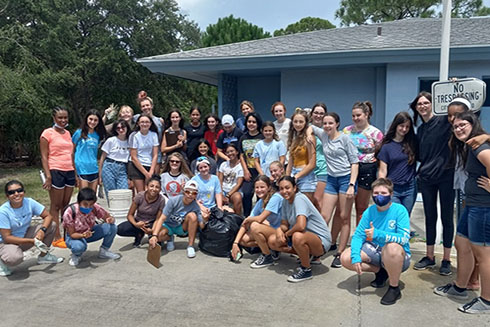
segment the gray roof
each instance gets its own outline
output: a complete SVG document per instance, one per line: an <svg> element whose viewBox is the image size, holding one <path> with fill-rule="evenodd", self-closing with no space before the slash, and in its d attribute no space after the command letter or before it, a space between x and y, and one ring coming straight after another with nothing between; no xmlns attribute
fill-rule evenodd
<svg viewBox="0 0 490 327"><path fill-rule="evenodd" d="M143 60L155 60L204 59L232 57L245 57L323 53L352 51L402 49L439 48L441 41L441 19L430 19L410 19L374 24L315 31L230 44L143 58ZM490 46L490 17L483 17L451 19L451 47L461 47ZM381 36L378 36L378 27L381 27Z"/></svg>

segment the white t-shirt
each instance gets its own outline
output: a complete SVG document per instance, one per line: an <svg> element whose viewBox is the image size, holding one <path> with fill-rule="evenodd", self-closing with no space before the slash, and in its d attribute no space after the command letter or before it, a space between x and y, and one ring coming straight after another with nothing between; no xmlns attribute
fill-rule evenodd
<svg viewBox="0 0 490 327"><path fill-rule="evenodd" d="M144 136L140 131L134 132L130 135L128 143L130 149L137 149L137 157L140 162L143 166L151 166L152 160L152 152L154 146L159 146L158 136L157 133L150 131Z"/></svg>
<svg viewBox="0 0 490 327"><path fill-rule="evenodd" d="M162 189L162 194L166 196L170 199L170 198L174 197L183 193L183 187L189 179L186 175L182 173L176 176L172 176L169 172L164 172L166 173L161 174Z"/></svg>
<svg viewBox="0 0 490 327"><path fill-rule="evenodd" d="M243 169L240 163L239 162L233 167L231 167L229 161L226 161L221 164L219 168L219 172L223 173L223 179L222 188L224 192L229 192L236 184L239 177L243 177L244 176Z"/></svg>
<svg viewBox="0 0 490 327"><path fill-rule="evenodd" d="M107 158L120 162L128 163L129 157L129 153L128 140L121 140L116 136L108 138L102 146L102 150L107 154Z"/></svg>
<svg viewBox="0 0 490 327"><path fill-rule="evenodd" d="M275 126L276 132L279 138L284 144L287 149L287 145L289 132L291 120L289 118L285 118L284 122L280 124L277 120L273 122L274 126Z"/></svg>

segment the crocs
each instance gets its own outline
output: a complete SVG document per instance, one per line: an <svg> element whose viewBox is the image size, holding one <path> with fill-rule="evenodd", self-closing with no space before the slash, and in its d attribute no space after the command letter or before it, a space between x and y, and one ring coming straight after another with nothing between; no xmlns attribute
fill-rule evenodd
<svg viewBox="0 0 490 327"><path fill-rule="evenodd" d="M66 244L63 238L60 238L60 239L53 241L52 245L55 247L62 248L67 248Z"/></svg>

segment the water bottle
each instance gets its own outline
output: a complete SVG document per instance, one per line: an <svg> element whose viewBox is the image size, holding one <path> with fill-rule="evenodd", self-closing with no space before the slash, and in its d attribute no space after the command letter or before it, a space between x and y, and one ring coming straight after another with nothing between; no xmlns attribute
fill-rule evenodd
<svg viewBox="0 0 490 327"><path fill-rule="evenodd" d="M42 184L43 185L45 184L46 180L46 176L43 170L40 170L39 173Z"/></svg>

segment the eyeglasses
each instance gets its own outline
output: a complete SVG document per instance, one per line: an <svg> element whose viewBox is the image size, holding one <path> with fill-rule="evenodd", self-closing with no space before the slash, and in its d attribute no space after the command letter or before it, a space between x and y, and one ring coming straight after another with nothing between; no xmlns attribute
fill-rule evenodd
<svg viewBox="0 0 490 327"><path fill-rule="evenodd" d="M427 106L431 104L431 102L425 101L427 102L423 102L417 103L418 108L419 107L424 106Z"/></svg>
<svg viewBox="0 0 490 327"><path fill-rule="evenodd" d="M195 191L186 190L183 192L189 195L197 195L197 193L199 192Z"/></svg>
<svg viewBox="0 0 490 327"><path fill-rule="evenodd" d="M182 161L178 160L169 160L170 163L179 163Z"/></svg>
<svg viewBox="0 0 490 327"><path fill-rule="evenodd" d="M9 195L14 195L16 193L23 193L24 191L24 190L22 187L14 190L8 190L7 193Z"/></svg>
<svg viewBox="0 0 490 327"><path fill-rule="evenodd" d="M457 125L453 125L453 129L456 131L457 130L462 130L467 127L468 124L469 126L469 123L464 123Z"/></svg>

